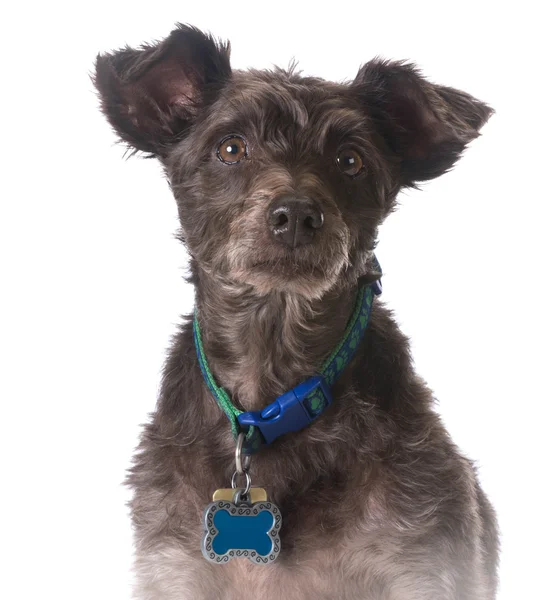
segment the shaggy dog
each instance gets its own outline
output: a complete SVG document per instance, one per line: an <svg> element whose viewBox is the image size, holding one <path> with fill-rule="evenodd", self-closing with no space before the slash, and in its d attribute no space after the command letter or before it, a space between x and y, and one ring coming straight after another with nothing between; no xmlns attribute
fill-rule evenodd
<svg viewBox="0 0 552 600"><path fill-rule="evenodd" d="M493 112L491 108L463 92L427 82L411 64L376 59L364 64L352 82L340 85L287 70L232 71L228 47L193 27L180 25L163 42L97 56L95 80L103 112L124 143L161 161L177 202L183 241L191 257L191 279L196 291L196 313L206 357L216 383L226 390L239 411L259 410L318 371L341 338L353 311L358 288L379 278L372 258L379 225L394 208L398 191L447 172ZM260 566L240 557L220 566L206 560L201 553L203 512L215 489L229 485L236 443L229 423L206 384L195 349L192 318L186 319L174 339L165 368L157 408L145 430L128 480L134 491L131 507L136 539L136 598L143 600L341 599L356 600L489 600L495 597L498 540L494 512L479 485L473 465L457 449L434 411L432 393L414 371L408 343L387 309L375 298L369 324L350 363L332 388L334 403L308 427L282 436L255 454L250 473L282 513L281 554L274 563Z"/></svg>

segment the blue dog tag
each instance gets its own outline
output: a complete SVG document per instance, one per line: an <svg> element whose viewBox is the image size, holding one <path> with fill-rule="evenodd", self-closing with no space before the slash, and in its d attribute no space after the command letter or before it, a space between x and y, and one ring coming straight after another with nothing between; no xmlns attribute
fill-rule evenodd
<svg viewBox="0 0 552 600"><path fill-rule="evenodd" d="M251 504L238 504L224 500L209 503L205 510L204 517L205 534L202 543L202 551L205 558L210 561L219 564L228 562L232 558L244 557L256 564L266 564L275 561L280 551L280 544L279 531L281 527L282 519L279 509L270 502L264 501Z"/></svg>

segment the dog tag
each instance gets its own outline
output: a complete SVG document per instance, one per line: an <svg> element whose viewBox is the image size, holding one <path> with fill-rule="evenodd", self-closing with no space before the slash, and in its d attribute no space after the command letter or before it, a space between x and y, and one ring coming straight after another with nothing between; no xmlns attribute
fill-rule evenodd
<svg viewBox="0 0 552 600"><path fill-rule="evenodd" d="M280 551L280 542L279 533L282 522L281 514L278 508L272 503L265 500L252 503L248 500L244 502L240 501L240 490L231 490L234 499L230 500L221 499L214 501L207 506L204 513L204 536L202 542L202 553L208 561L218 564L223 564L234 558L244 557L256 564L267 564L276 560ZM255 489L266 496L266 492L261 488L252 488L251 494ZM222 493L226 494L227 490L216 490L215 495Z"/></svg>
<svg viewBox="0 0 552 600"><path fill-rule="evenodd" d="M212 498L213 502L220 500L233 501L236 491L235 489L229 488L223 488L215 491ZM267 502L267 494L265 489L261 488L251 487L249 494L251 503L262 502Z"/></svg>

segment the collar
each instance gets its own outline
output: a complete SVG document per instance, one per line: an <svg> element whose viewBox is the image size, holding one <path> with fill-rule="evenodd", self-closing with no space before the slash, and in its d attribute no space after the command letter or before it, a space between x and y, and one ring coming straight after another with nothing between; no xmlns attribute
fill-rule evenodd
<svg viewBox="0 0 552 600"><path fill-rule="evenodd" d="M372 284L361 286L358 291L354 310L341 340L326 360L318 373L283 394L261 411L242 412L233 404L227 391L217 384L209 368L203 347L197 313L194 314L193 328L194 338L199 364L206 383L218 404L228 418L235 438L241 433L246 434L243 450L245 454L252 454L282 435L303 429L320 416L331 404L333 400L331 388L353 358L369 322L374 297L381 294L382 289L380 279ZM374 262L380 272L379 264L374 256Z"/></svg>

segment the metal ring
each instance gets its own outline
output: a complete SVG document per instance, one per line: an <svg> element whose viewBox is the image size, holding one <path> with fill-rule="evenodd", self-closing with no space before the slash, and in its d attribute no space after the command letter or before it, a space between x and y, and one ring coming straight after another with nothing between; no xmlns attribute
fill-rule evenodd
<svg viewBox="0 0 552 600"><path fill-rule="evenodd" d="M247 495L251 489L251 478L248 472L246 470L244 473L246 485L242 492L242 496L247 496ZM232 476L231 485L233 489L237 489L237 478L239 474L236 470Z"/></svg>
<svg viewBox="0 0 552 600"><path fill-rule="evenodd" d="M251 501L250 496L249 494L244 494L244 490L237 488L239 489L236 489L232 500L235 505L243 504L250 505L251 505Z"/></svg>
<svg viewBox="0 0 552 600"><path fill-rule="evenodd" d="M238 436L236 445L235 456L236 470L239 475L243 475L249 471L251 460L251 455L242 456L243 443L246 437L244 433L240 432Z"/></svg>

